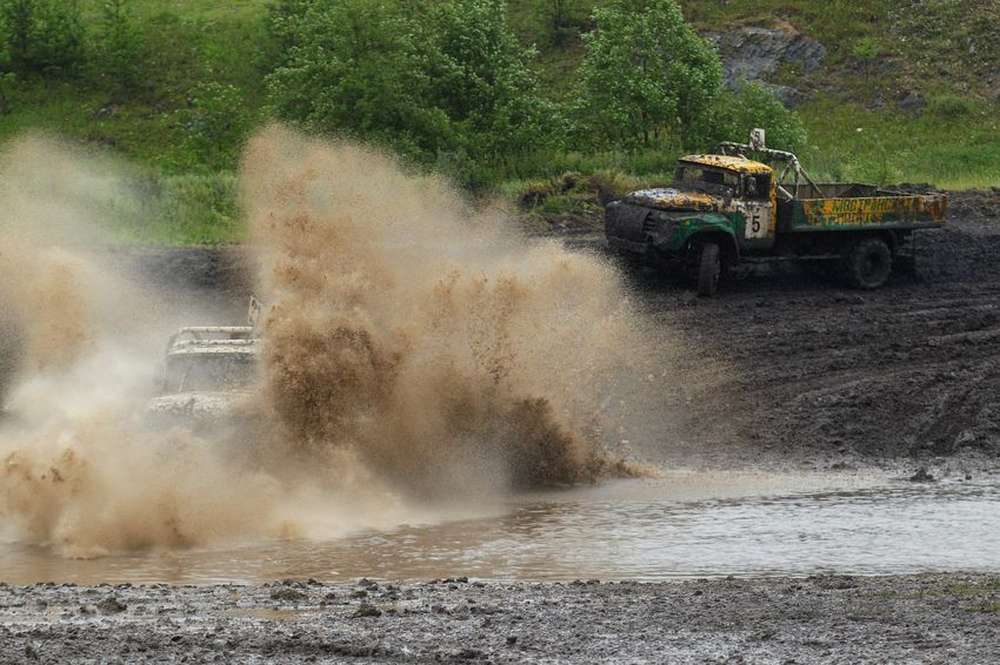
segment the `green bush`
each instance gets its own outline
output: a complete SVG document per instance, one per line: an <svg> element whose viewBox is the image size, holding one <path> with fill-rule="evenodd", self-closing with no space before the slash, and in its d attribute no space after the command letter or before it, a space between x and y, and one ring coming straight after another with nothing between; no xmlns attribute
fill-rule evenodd
<svg viewBox="0 0 1000 665"><path fill-rule="evenodd" d="M927 110L932 115L945 120L953 120L963 118L973 114L976 109L976 105L968 98L953 94L945 93L932 96L928 99Z"/></svg>
<svg viewBox="0 0 1000 665"><path fill-rule="evenodd" d="M582 138L593 145L633 148L660 140L665 136L675 136L688 146L703 142L701 119L719 94L722 80L722 69L718 54L686 23L676 0L615 0L594 10L593 19L597 29L584 36L587 51L579 70L580 82L576 107Z"/></svg>
<svg viewBox="0 0 1000 665"><path fill-rule="evenodd" d="M439 64L433 68L432 90L433 100L459 128L464 148L481 159L496 160L515 154L534 150L539 144L553 141L552 132L559 126L553 120L555 109L540 98L536 77L528 65L535 57L534 51L523 47L509 27L504 2L493 0L454 0L437 4L430 13L430 30L438 50Z"/></svg>
<svg viewBox="0 0 1000 665"><path fill-rule="evenodd" d="M199 84L191 94L191 108L181 112L181 120L187 132L189 146L198 154L204 164L213 170L230 167L236 163L239 153L252 125L252 119L246 110L247 106L242 91L234 85L214 83Z"/></svg>
<svg viewBox="0 0 1000 665"><path fill-rule="evenodd" d="M7 71L0 74L0 114L5 114L11 111L12 104L12 91L17 82L17 77L15 73Z"/></svg>
<svg viewBox="0 0 1000 665"><path fill-rule="evenodd" d="M311 7L315 4L315 0L276 0L269 4L263 28L265 36L262 52L262 57L265 67L273 69L288 64L292 50L304 42L307 16Z"/></svg>
<svg viewBox="0 0 1000 665"><path fill-rule="evenodd" d="M746 142L752 128L765 128L768 147L796 152L803 150L807 142L807 133L801 119L795 111L789 109L766 88L756 82L742 86L737 92L726 91L721 94L706 117L709 127L707 134L713 139L712 143L723 141Z"/></svg>
<svg viewBox="0 0 1000 665"><path fill-rule="evenodd" d="M540 98L530 64L534 52L521 46L507 23L505 3L500 0L449 0L424 7L402 0L342 0L336 3L301 3L286 1L271 11L269 32L273 41L286 47L267 80L270 99L277 116L315 131L357 138L389 146L422 164L436 164L466 182L480 179L472 175L483 161L510 161L552 137L554 109Z"/></svg>
<svg viewBox="0 0 1000 665"><path fill-rule="evenodd" d="M858 39L851 48L851 53L853 57L862 62L867 63L875 60L882 54L882 50L878 40L869 36Z"/></svg>
<svg viewBox="0 0 1000 665"><path fill-rule="evenodd" d="M430 103L432 80L427 64L437 60L425 27L416 23L400 3L377 0L345 0L337 3L310 4L288 24L288 30L282 34L293 43L284 60L267 78L270 99L277 116L318 132L354 137L389 145L409 156L424 157L439 150L456 148L454 132L444 111Z"/></svg>
<svg viewBox="0 0 1000 665"><path fill-rule="evenodd" d="M581 22L579 0L544 0L542 9L545 19L545 27L549 43L557 47L563 47L574 37L579 34Z"/></svg>
<svg viewBox="0 0 1000 665"><path fill-rule="evenodd" d="M11 95L13 88L17 81L17 75L11 70L11 60L9 51L4 44L0 43L0 114L7 114L11 109Z"/></svg>
<svg viewBox="0 0 1000 665"><path fill-rule="evenodd" d="M79 4L74 0L0 0L0 23L4 30L3 40L10 52L12 66L21 70L49 74L71 74L77 72L84 62L85 30Z"/></svg>
<svg viewBox="0 0 1000 665"><path fill-rule="evenodd" d="M143 36L131 11L129 0L105 0L101 7L101 19L98 30L97 67L101 75L113 83L120 92L127 92L135 88L138 83L142 68L143 53Z"/></svg>
<svg viewBox="0 0 1000 665"><path fill-rule="evenodd" d="M104 216L114 231L123 238L144 242L171 244L216 244L240 241L243 232L237 200L237 176L228 172L194 175L166 175L156 172L146 172L129 181L131 195L117 200Z"/></svg>

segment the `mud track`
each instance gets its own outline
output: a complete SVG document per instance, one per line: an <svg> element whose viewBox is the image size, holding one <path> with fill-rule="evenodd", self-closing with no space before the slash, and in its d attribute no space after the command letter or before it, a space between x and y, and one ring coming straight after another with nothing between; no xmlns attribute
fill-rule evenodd
<svg viewBox="0 0 1000 665"><path fill-rule="evenodd" d="M672 369L688 387L685 404L671 408L671 423L637 452L654 462L735 466L777 466L839 470L871 465L910 468L927 465L938 475L997 470L1000 447L1000 189L952 194L947 229L920 234L916 276L895 275L887 288L865 293L808 274L790 265L754 267L723 288L718 299L697 299L685 281L649 270L638 271L623 266L635 297L653 321L653 347L636 352L657 355L657 345L674 346L677 335L685 342L685 366ZM120 252L117 259L155 284L172 287L180 301L192 295L216 301L220 318L239 324L251 291L246 260L238 248L206 249L195 248ZM581 251L603 253L601 237L574 228L565 242Z"/></svg>
<svg viewBox="0 0 1000 665"><path fill-rule="evenodd" d="M755 268L710 300L694 298L683 282L647 271L632 278L636 292L653 317L688 340L691 369L717 362L730 367L692 403L671 457L734 465L780 461L802 467L842 469L858 465L929 465L942 473L995 469L1000 448L1000 190L953 194L948 228L920 236L917 276L895 276L887 287L873 292L854 291L786 265Z"/></svg>
<svg viewBox="0 0 1000 665"><path fill-rule="evenodd" d="M68 585L0 586L0 663L188 662L377 663L407 662L583 663L988 663L1000 659L996 635L1000 590L997 578L957 574L880 578L816 577L806 579L706 580L667 584L502 584L457 580L398 585L362 581L355 585L293 582L257 586L169 587L165 585L81 588Z"/></svg>

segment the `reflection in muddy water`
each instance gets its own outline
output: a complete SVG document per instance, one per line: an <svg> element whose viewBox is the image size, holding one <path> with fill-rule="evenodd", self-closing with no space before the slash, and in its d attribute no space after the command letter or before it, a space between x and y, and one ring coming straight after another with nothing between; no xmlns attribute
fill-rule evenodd
<svg viewBox="0 0 1000 665"><path fill-rule="evenodd" d="M462 576L499 579L568 580L583 578L652 580L688 576L797 574L829 572L864 574L904 573L934 570L1000 571L1000 484L966 482L919 485L868 478L779 477L762 475L672 474L658 481L623 481L592 488L522 497L492 517L404 527L331 541L276 541L229 550L191 550L116 556L90 560L66 560L42 549L10 543L0 546L0 580L13 584L43 581L212 583L261 581L290 577L330 580L362 577L416 579Z"/></svg>

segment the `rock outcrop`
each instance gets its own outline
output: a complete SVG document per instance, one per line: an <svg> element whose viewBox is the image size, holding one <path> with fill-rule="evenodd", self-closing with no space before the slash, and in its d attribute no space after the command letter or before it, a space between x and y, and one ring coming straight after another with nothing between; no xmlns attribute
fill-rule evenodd
<svg viewBox="0 0 1000 665"><path fill-rule="evenodd" d="M749 82L757 82L772 90L786 105L793 105L801 99L801 92L793 87L769 83L769 79L775 75L783 64L791 64L804 74L810 74L821 66L827 52L823 44L802 34L786 23L773 28L745 27L723 33L709 33L704 36L716 46L722 59L725 83L728 88L737 88Z"/></svg>

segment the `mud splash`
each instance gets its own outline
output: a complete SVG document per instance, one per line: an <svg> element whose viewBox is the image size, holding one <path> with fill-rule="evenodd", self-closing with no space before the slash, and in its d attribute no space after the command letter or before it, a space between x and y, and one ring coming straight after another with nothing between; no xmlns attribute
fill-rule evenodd
<svg viewBox="0 0 1000 665"><path fill-rule="evenodd" d="M266 319L267 396L282 431L280 439L307 450L346 447L356 451L367 466L396 485L425 492L520 488L588 482L608 474L630 472L599 446L602 395L616 376L631 370L628 350L642 347L618 274L603 262L567 252L559 244L530 245L509 231L498 210L474 211L441 180L409 174L387 155L352 145L311 141L279 128L271 128L251 142L244 161L243 186L255 244L262 260L264 289L273 305Z"/></svg>
<svg viewBox="0 0 1000 665"><path fill-rule="evenodd" d="M158 357L172 321L159 307L161 293L141 286L94 252L109 239L101 224L108 212L128 200L128 171L46 138L31 137L7 146L0 155L0 193L5 203L0 219L0 370L0 409L0 527L24 540L49 544L65 555L90 556L112 551L155 546L173 546L272 532L281 526L272 508L278 485L263 474L239 473L208 444L187 431L153 432L140 422L144 401L152 395Z"/></svg>
<svg viewBox="0 0 1000 665"><path fill-rule="evenodd" d="M359 529L473 516L492 509L494 498L513 489L590 482L606 476L638 473L611 444L628 437L624 423L644 405L626 397L644 374L628 360L643 341L616 271L600 261L570 254L556 244L529 244L507 229L502 210L474 211L444 182L407 173L392 158L357 146L316 142L274 127L251 142L243 166L243 192L267 310L262 380L254 402L261 417L252 441L240 427L208 435L183 428L153 430L142 420L166 337L181 323L213 323L194 301L170 312L161 289L138 282L86 248L106 243L100 224L110 210L143 210L131 197L127 172L37 137L14 144L0 156L5 210L0 213L0 371L5 414L0 414L0 536L51 546L65 556L93 556L126 550L185 547L273 538L334 537Z"/></svg>

